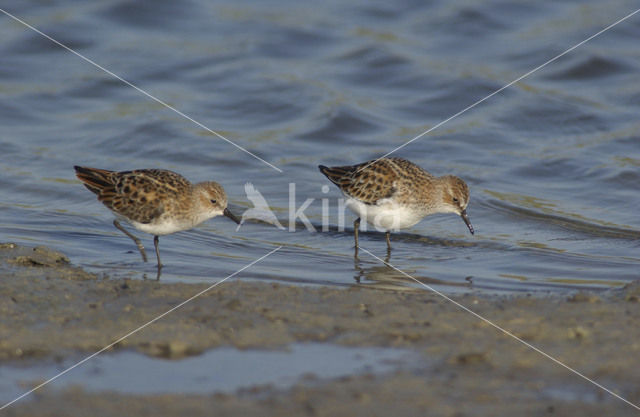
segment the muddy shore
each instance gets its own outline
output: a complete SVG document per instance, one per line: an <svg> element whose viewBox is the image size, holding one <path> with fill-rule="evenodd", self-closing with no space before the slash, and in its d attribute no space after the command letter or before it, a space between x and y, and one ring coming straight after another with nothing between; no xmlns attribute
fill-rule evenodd
<svg viewBox="0 0 640 417"><path fill-rule="evenodd" d="M309 377L284 390L265 385L228 394L194 395L134 395L88 392L79 387L62 391L46 387L0 412L4 416L94 415L103 416L243 415L247 416L306 415L314 416L427 415L448 416L481 415L636 415L638 410L429 291L398 291L374 289L356 284L347 289L248 282L235 278L216 287L111 348L110 352L125 349L168 360L182 358L223 346L241 349L283 349L295 342L313 342L363 347L399 347L417 352L425 361L411 369L383 375L357 375L329 380ZM94 275L73 266L67 257L46 247L30 248L2 243L0 257L0 364L29 363L96 351L204 289L210 285L112 279ZM528 296L463 295L451 298L635 404L640 404L640 281L620 289L597 292L566 293L550 296Z"/></svg>

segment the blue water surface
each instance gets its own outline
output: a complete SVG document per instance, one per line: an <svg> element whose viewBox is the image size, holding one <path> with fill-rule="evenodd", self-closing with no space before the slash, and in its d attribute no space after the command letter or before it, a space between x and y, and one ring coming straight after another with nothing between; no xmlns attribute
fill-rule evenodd
<svg viewBox="0 0 640 417"><path fill-rule="evenodd" d="M214 282L279 246L284 248L234 278L323 285L379 285L419 287L416 283L364 252L353 259L352 214L345 214L346 231L339 230L338 193L318 171L317 164L336 165L361 162L390 152L630 13L639 6L633 1L479 1L387 2L366 0L317 2L277 1L47 1L5 0L1 8L82 55L86 61L3 13L0 19L0 240L30 245L47 245L67 254L74 264L115 277L155 277L155 262L144 264L131 241L112 226L112 215L74 178L73 164L120 170L155 167L175 170L193 181L216 180L227 189L231 209L240 214L251 206L244 191L248 181L263 195L287 231L259 222L247 222L239 229L225 217L214 219L192 230L160 238L164 282ZM477 231L473 237L455 215L437 215L393 236L390 262L397 268L444 291L558 291L619 286L640 277L640 84L639 13L395 152L438 175L453 173L465 179L472 190L468 213ZM387 254L383 233L361 233L361 246L382 258ZM292 182L295 186L294 212L312 198L304 213L317 232L308 231L301 218L290 224ZM203 125L280 169L273 168L214 135ZM189 120L147 96L155 97L193 119ZM146 95L114 77L114 73L145 91ZM152 237L138 233L150 249Z"/></svg>

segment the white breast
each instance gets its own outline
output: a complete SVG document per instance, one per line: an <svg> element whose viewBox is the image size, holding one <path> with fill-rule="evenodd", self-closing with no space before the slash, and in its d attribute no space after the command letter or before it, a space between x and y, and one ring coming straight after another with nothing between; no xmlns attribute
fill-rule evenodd
<svg viewBox="0 0 640 417"><path fill-rule="evenodd" d="M130 222L136 229L141 231L147 233L155 235L165 235L174 233L180 231L191 229L195 225L191 222L183 221L178 221L175 219L166 219L165 221L153 223L147 223L147 224L131 221Z"/></svg>
<svg viewBox="0 0 640 417"><path fill-rule="evenodd" d="M424 214L410 207L398 204L392 199L383 199L374 205L365 204L358 200L349 197L346 202L346 206L359 216L363 220L374 226L380 231L391 231L410 227L418 223L424 216Z"/></svg>

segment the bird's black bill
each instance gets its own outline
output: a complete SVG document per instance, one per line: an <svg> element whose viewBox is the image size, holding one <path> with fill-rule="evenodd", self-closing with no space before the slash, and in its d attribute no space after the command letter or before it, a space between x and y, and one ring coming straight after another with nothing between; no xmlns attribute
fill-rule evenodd
<svg viewBox="0 0 640 417"><path fill-rule="evenodd" d="M223 211L223 215L229 218L237 224L240 224L240 219L237 217L226 208Z"/></svg>
<svg viewBox="0 0 640 417"><path fill-rule="evenodd" d="M460 215L465 223L469 229L470 232L473 236L474 232L474 229L472 225L471 224L466 212L466 209L462 211Z"/></svg>

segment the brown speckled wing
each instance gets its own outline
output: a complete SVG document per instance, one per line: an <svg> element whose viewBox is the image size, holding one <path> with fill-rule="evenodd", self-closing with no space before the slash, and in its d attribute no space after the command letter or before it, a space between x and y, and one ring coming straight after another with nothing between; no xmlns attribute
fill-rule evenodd
<svg viewBox="0 0 640 417"><path fill-rule="evenodd" d="M328 167L320 165L319 169L327 178L335 184L348 196L356 199L368 204L376 204L380 199L389 198L395 193L396 189L394 184L398 176L392 165L388 159L382 159L375 162L371 161L351 166Z"/></svg>
<svg viewBox="0 0 640 417"><path fill-rule="evenodd" d="M153 169L117 172L81 167L75 167L78 178L84 183L87 188L98 195L98 200L114 212L134 221L142 223L151 223L164 212L164 203L167 197L173 198L185 190L189 190L191 185L185 178L178 174L170 171Z"/></svg>

